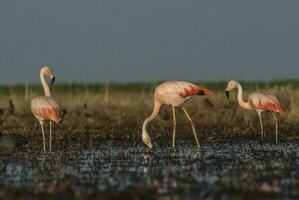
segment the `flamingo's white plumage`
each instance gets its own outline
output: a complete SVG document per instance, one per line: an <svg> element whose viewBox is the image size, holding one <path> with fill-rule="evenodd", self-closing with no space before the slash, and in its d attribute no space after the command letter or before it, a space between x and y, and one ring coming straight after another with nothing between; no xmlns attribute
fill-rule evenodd
<svg viewBox="0 0 299 200"><path fill-rule="evenodd" d="M43 87L45 95L46 96L42 96L34 98L31 102L31 110L34 115L39 121L41 126L43 139L43 150L45 151L46 147L45 146L45 135L43 126L45 120L49 120L50 122L50 135L49 144L50 152L52 148L52 121L58 123L60 122L61 118L61 110L59 105L54 98L51 97L50 89L45 80L45 76L49 77L53 85L55 81L55 77L52 70L49 67L45 66L41 69L40 73L40 77Z"/></svg>
<svg viewBox="0 0 299 200"><path fill-rule="evenodd" d="M159 112L161 105L171 105L173 112L173 142L172 144L174 148L175 146L176 122L175 107L181 106L186 101L190 98L195 95L205 95L209 96L213 95L212 92L204 88L189 82L181 81L167 81L157 86L154 92L154 108L152 114L144 121L142 129L142 137L143 141L149 148L153 147L150 136L147 132L146 128L148 123L156 118ZM194 124L191 118L188 113L184 107L182 107L183 110L190 123L196 142L199 148L199 144Z"/></svg>
<svg viewBox="0 0 299 200"><path fill-rule="evenodd" d="M243 97L243 90L240 84L236 81L233 80L229 82L225 91L228 98L229 98L229 92L237 87L238 91L238 100L240 107L241 107L247 110L256 110L259 116L261 128L261 139L263 140L264 136L264 132L262 120L262 112L267 111L272 112L272 114L275 120L276 124L276 144L278 141L278 122L275 113L277 113L283 116L287 114L286 113L281 106L279 101L276 96L266 93L259 92L255 92L249 95L248 100L248 102L244 102Z"/></svg>

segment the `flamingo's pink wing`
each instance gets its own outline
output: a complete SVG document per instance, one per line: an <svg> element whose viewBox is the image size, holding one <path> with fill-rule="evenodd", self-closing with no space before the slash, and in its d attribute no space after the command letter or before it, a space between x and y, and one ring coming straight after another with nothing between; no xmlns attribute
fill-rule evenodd
<svg viewBox="0 0 299 200"><path fill-rule="evenodd" d="M255 93L249 97L250 101L254 108L258 109L263 110L271 111L279 113L284 116L286 113L282 107L281 106L278 100L275 96L267 94L261 93Z"/></svg>
<svg viewBox="0 0 299 200"><path fill-rule="evenodd" d="M44 119L48 119L53 121L57 123L59 123L61 116L60 107L54 99L50 97L38 97L33 100L31 105L31 109L34 115L40 118Z"/></svg>
<svg viewBox="0 0 299 200"><path fill-rule="evenodd" d="M180 92L180 96L183 97L187 97L195 95L202 95L213 96L213 93L209 90L205 88L192 84L187 84L182 88L183 90L184 91Z"/></svg>

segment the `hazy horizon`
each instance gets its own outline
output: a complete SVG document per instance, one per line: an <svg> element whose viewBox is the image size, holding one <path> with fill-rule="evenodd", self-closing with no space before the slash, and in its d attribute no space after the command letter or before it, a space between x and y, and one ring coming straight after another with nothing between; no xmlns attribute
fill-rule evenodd
<svg viewBox="0 0 299 200"><path fill-rule="evenodd" d="M0 2L0 84L25 83L39 83L39 71L42 64L52 67L59 83L84 82L82 83L111 82L147 82L174 79L192 81L235 80L282 80L299 78L299 1L250 1L242 2L229 0L216 2L192 0L188 1L173 0L157 1L100 1L96 0L84 1L57 0L47 1L28 0L28 1L5 0Z"/></svg>

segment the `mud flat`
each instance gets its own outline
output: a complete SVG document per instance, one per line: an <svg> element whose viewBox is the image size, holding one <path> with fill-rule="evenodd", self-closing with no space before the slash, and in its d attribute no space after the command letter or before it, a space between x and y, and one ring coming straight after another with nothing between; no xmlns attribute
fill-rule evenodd
<svg viewBox="0 0 299 200"><path fill-rule="evenodd" d="M26 200L28 196L34 199L49 199L53 198L76 199L113 199L121 197L125 199L215 199L238 199L242 197L256 199L291 198L299 198L299 142L283 142L276 145L269 142L249 141L241 140L223 140L203 145L201 150L197 149L191 140L179 141L175 152L168 142L158 141L154 150L150 152L138 141L130 141L126 143L119 141L112 141L100 142L89 148L78 147L68 150L59 149L53 152L43 153L39 149L22 148L12 153L2 153L0 164L0 199L18 198Z"/></svg>

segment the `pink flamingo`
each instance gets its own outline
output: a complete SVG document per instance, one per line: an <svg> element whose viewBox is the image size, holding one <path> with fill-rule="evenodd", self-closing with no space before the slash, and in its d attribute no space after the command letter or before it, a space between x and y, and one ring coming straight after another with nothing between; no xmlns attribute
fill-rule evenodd
<svg viewBox="0 0 299 200"><path fill-rule="evenodd" d="M278 121L276 116L275 113L279 113L281 115L285 117L286 113L281 106L277 97L266 93L259 92L255 92L249 95L248 100L248 102L244 102L242 97L243 91L241 85L236 81L233 80L229 82L225 91L227 98L229 98L229 95L230 91L236 88L238 89L238 100L240 107L241 107L246 110L256 110L259 116L261 128L261 136L262 142L264 137L264 132L262 118L262 112L267 111L271 112L275 120L276 126L276 144L278 141Z"/></svg>
<svg viewBox="0 0 299 200"><path fill-rule="evenodd" d="M194 84L183 81L167 81L157 86L154 92L154 108L152 114L144 121L142 131L142 139L145 144L151 149L153 146L151 142L151 139L149 135L146 130L147 124L156 118L159 112L161 105L163 104L172 106L173 116L173 140L172 146L175 147L176 123L175 107L181 106L185 102L190 98L195 95L203 95L212 96L213 94L212 92L202 87L198 86ZM200 147L197 136L194 124L186 109L182 106L182 108L186 116L189 121L198 147Z"/></svg>
<svg viewBox="0 0 299 200"><path fill-rule="evenodd" d="M52 140L52 121L58 123L60 122L61 118L61 110L59 105L51 96L51 94L48 86L45 80L45 76L49 77L51 81L51 85L53 85L55 81L55 78L52 71L49 67L45 66L41 69L40 73L40 77L43 87L45 96L42 96L34 98L31 102L31 110L35 117L39 120L41 127L42 131L43 143L43 149L45 152L45 137L43 125L45 120L49 120L50 126L50 133L49 146L51 152Z"/></svg>

